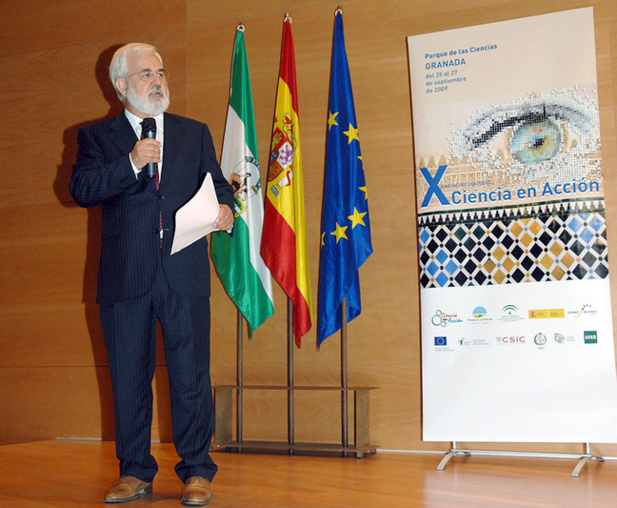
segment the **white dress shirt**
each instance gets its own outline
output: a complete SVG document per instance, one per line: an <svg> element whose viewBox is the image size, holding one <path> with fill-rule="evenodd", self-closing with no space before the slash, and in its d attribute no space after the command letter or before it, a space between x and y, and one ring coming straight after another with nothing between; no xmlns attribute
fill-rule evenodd
<svg viewBox="0 0 617 508"><path fill-rule="evenodd" d="M125 114L136 134L138 139L141 139L142 129L141 122L144 120L125 109ZM161 144L161 162L163 158L163 150L164 128L163 113L154 117L156 122L156 138ZM129 158L137 179L139 174L139 172L144 168L137 168L133 162L129 153ZM162 175L162 162L158 163L159 182L161 181Z"/></svg>

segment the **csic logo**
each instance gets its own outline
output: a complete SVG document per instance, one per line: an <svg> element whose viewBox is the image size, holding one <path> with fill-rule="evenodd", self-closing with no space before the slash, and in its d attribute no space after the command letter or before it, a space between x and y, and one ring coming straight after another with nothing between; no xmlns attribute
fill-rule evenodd
<svg viewBox="0 0 617 508"><path fill-rule="evenodd" d="M502 343L505 344L526 343L526 339L525 336L504 336L497 339Z"/></svg>
<svg viewBox="0 0 617 508"><path fill-rule="evenodd" d="M541 348L545 346L547 342L547 336L540 332L535 335L534 340L535 344L539 347L541 347Z"/></svg>

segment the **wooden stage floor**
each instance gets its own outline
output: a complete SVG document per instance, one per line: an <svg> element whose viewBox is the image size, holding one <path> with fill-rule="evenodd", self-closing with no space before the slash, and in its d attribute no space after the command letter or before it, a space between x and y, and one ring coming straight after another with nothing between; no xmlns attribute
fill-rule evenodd
<svg viewBox="0 0 617 508"><path fill-rule="evenodd" d="M275 455L213 453L220 470L213 483L214 500L209 506L220 508L388 507L465 508L530 508L600 508L617 506L617 462L590 462L576 479L570 476L576 461L563 459L486 457L455 457L442 472L435 470L442 455L379 452L364 459ZM113 442L45 441L33 443L0 446L0 508L48 507L65 508L115 506L103 504L104 493L117 481L117 469ZM172 444L153 444L153 453L159 464L159 473L155 479L153 494L120 506L134 508L147 506L164 508L180 507L181 483L172 471L177 458Z"/></svg>

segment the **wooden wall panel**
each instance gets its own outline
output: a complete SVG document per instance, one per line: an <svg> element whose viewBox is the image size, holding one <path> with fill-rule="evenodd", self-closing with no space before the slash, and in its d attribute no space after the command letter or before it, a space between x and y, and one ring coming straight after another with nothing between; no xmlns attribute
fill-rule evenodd
<svg viewBox="0 0 617 508"><path fill-rule="evenodd" d="M0 207L17 207L61 202L70 206L73 202L68 192L68 185L77 147L76 138L79 128L98 119L117 115L122 109L108 78L108 66L114 51L123 41L106 41L83 45L78 52L74 47L45 50L33 53L0 57L0 64L19 76L19 80L3 80L0 84L0 105L3 113L0 119L0 129L4 135L0 139L0 160L13 162L14 170L5 172L0 190ZM164 48L169 57L171 81L177 88L172 111L184 113L184 31L175 29L163 35L148 33L141 36Z"/></svg>
<svg viewBox="0 0 617 508"><path fill-rule="evenodd" d="M2 6L2 16L0 20L0 55L22 54L55 48L72 48L78 56L81 52L80 46L96 41L115 40L121 42L131 42L144 33L150 34L163 33L173 27L184 28L186 21L186 6L184 1L172 0L152 0L145 6L142 2L114 0L90 0L86 3L80 0L64 0L60 2L52 0L21 0L17 2L4 2ZM55 73L62 75L63 67L55 67ZM89 61L86 68L90 70L93 61Z"/></svg>
<svg viewBox="0 0 617 508"><path fill-rule="evenodd" d="M57 367L41 365L31 367L25 366L0 368L0 386L5 387L0 392L0 406L2 410L0 421L0 434L2 444L48 439L59 437L70 438L87 436L113 438L113 405L111 392L109 388L109 376L107 367L96 368L72 366Z"/></svg>
<svg viewBox="0 0 617 508"><path fill-rule="evenodd" d="M183 114L186 108L186 6L184 1L156 1L149 4L150 12L136 16L144 8L139 2L35 2L26 1L3 6L0 35L0 61L11 77L0 82L0 177L0 219L4 225L0 232L0 377L4 386L10 386L1 399L0 443L64 436L113 438L113 415L106 357L95 301L100 231L100 210L82 210L74 205L67 189L77 147L76 139L78 128L95 120L117 114L122 110L108 79L108 66L114 50L125 42L142 41L154 43L168 59L166 63L174 91L171 112ZM168 419L162 418L161 433L154 421L154 435L170 436ZM157 413L165 416L166 398L162 393Z"/></svg>
<svg viewBox="0 0 617 508"><path fill-rule="evenodd" d="M334 4L321 0L272 0L223 3L212 0L153 0L147 11L135 0L45 2L26 0L5 4L0 25L0 64L11 72L0 84L0 221L6 225L0 231L0 384L12 387L0 394L0 443L55 437L113 438L112 401L95 297L100 229L99 210L82 210L73 205L67 187L75 155L78 127L119 112L119 105L108 82L107 67L113 51L120 44L137 40L154 43L161 52L170 75L171 111L208 122L219 154L227 108L232 50L237 23L243 21L252 81L259 154L265 178L279 65L283 17L288 11L293 19L305 184L308 244L314 303L317 309L319 237ZM598 75L611 267L617 264L613 238L617 238L615 102L617 67L617 4L608 0L524 0L420 1L394 0L351 0L343 2L345 34L369 196L374 252L360 272L364 313L349 325L349 384L379 386L371 395L371 439L385 449L444 450L448 444L421 442L421 377L413 141L406 36L592 5L595 9ZM244 344L245 384L286 383L286 296L274 282L275 314ZM212 374L215 385L235 382L236 310L214 275L212 307ZM339 336L330 337L317 352L313 328L294 355L296 384L338 384ZM285 439L285 392L250 394L245 405L245 439ZM330 394L297 396L298 439L310 441L337 439L339 419ZM153 439L171 440L166 369L159 339ZM495 444L486 447L569 452L575 445ZM616 445L596 445L594 452L616 456ZM612 277L613 305L617 317L617 278ZM43 259L53 260L51 269L43 265Z"/></svg>

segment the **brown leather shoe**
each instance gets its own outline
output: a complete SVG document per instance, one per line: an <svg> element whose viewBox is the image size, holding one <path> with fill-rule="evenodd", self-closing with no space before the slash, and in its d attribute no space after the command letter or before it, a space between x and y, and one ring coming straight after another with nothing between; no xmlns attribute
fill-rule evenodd
<svg viewBox="0 0 617 508"><path fill-rule="evenodd" d="M108 492L105 498L105 503L121 503L131 501L137 499L137 497L152 492L152 484L138 479L132 476L122 476L118 482Z"/></svg>
<svg viewBox="0 0 617 508"><path fill-rule="evenodd" d="M181 501L182 505L189 506L202 506L212 502L212 494L209 481L202 477L195 476L187 479L185 483L185 489Z"/></svg>

